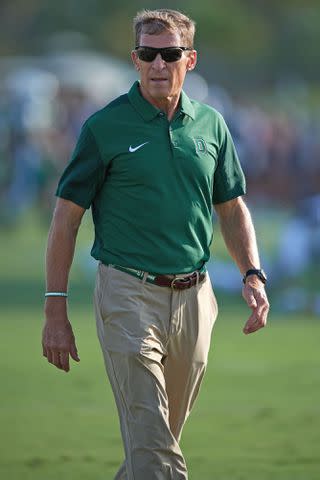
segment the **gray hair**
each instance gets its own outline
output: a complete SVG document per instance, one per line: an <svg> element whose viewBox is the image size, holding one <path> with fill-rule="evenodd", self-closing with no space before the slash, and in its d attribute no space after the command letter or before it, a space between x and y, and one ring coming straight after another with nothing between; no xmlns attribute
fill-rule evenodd
<svg viewBox="0 0 320 480"><path fill-rule="evenodd" d="M145 9L138 12L133 21L133 25L135 37L136 46L139 45L141 34L158 35L165 31L174 32L179 34L183 45L189 48L193 48L194 37L195 33L195 22L179 11L168 9L147 10Z"/></svg>

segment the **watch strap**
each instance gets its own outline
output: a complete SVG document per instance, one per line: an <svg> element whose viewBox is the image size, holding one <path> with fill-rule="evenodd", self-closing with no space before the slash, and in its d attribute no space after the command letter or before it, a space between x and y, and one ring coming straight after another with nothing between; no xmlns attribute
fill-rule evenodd
<svg viewBox="0 0 320 480"><path fill-rule="evenodd" d="M258 276L258 277L263 284L266 284L267 280L267 277L265 273L262 269L250 269L244 274L243 278L243 282L245 285L247 277L251 275L255 275Z"/></svg>

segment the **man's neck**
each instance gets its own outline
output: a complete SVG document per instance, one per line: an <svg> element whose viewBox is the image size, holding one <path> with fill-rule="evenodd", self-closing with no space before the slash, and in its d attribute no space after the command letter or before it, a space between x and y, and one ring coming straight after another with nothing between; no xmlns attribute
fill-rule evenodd
<svg viewBox="0 0 320 480"><path fill-rule="evenodd" d="M171 121L179 107L181 92L175 96L164 98L158 99L160 98L155 98L148 94L140 84L140 91L143 97L150 103L154 106L162 111L166 114L169 121Z"/></svg>

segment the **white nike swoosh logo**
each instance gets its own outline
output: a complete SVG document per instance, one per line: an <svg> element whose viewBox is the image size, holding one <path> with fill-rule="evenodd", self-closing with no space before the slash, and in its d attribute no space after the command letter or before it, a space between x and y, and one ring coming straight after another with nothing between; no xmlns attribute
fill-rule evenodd
<svg viewBox="0 0 320 480"><path fill-rule="evenodd" d="M149 141L146 142L142 144L137 146L138 147L132 147L130 144L129 151L130 152L132 153L136 151L145 145L149 143Z"/></svg>

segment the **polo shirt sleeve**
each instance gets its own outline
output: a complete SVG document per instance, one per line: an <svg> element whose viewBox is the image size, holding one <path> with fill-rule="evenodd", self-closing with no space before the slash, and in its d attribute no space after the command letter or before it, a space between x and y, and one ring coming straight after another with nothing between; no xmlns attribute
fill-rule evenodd
<svg viewBox="0 0 320 480"><path fill-rule="evenodd" d="M106 169L101 157L96 140L89 126L86 122L82 128L80 135L70 161L63 173L59 182L56 193L57 196L71 201L86 209L90 208L92 202L105 179Z"/></svg>
<svg viewBox="0 0 320 480"><path fill-rule="evenodd" d="M244 174L230 133L224 120L220 115L219 119L218 130L218 136L220 140L220 146L218 156L217 166L214 174L213 191L212 200L214 204L222 203L242 195L245 194L246 186Z"/></svg>

